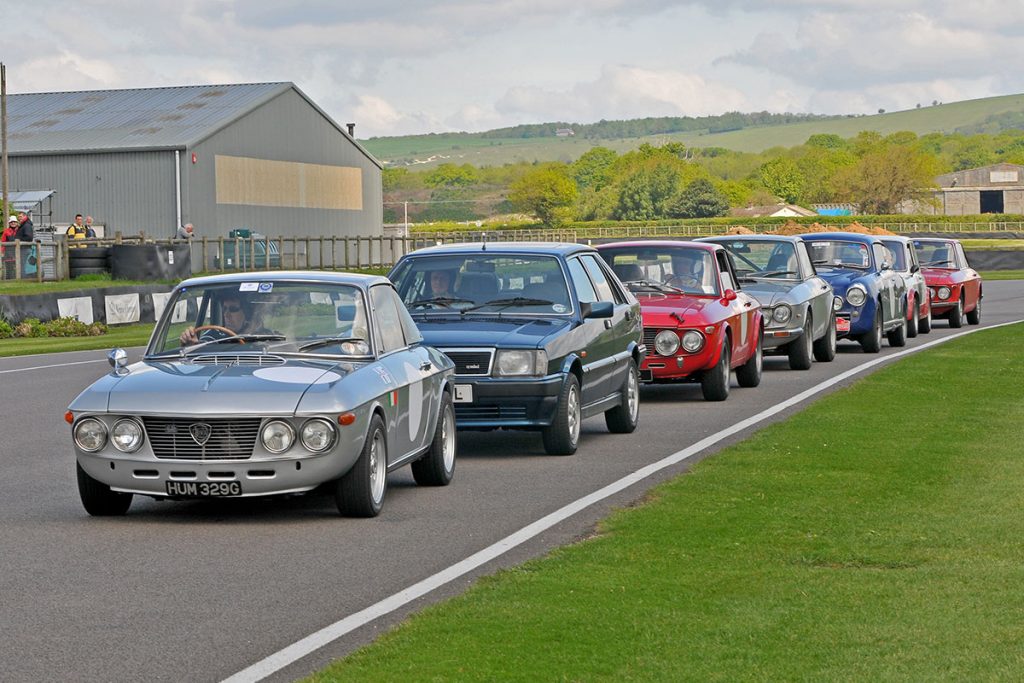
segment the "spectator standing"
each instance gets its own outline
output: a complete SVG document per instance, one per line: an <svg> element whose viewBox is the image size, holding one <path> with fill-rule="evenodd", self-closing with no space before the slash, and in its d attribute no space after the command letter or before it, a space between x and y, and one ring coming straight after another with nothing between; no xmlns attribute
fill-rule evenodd
<svg viewBox="0 0 1024 683"><path fill-rule="evenodd" d="M67 238L69 240L79 240L86 239L87 235L87 229L83 222L83 217L80 213L75 216L74 222L68 228L66 232Z"/></svg>
<svg viewBox="0 0 1024 683"><path fill-rule="evenodd" d="M176 238L179 239L189 240L193 238L194 227L192 223L187 223L184 225L179 227L177 230Z"/></svg>
<svg viewBox="0 0 1024 683"><path fill-rule="evenodd" d="M28 242L29 246L20 248L21 264L21 274L25 275L31 264L33 273L36 263L36 257L34 251L34 247L30 245L34 239L34 232L33 223L27 214L22 212L13 238L14 242Z"/></svg>
<svg viewBox="0 0 1024 683"><path fill-rule="evenodd" d="M97 237L95 230L93 227L93 219L90 215L85 217L86 239L92 239Z"/></svg>
<svg viewBox="0 0 1024 683"><path fill-rule="evenodd" d="M7 225L0 236L0 254L2 254L2 258L4 270L4 279L14 279L14 248L6 246L7 243L14 241L14 237L20 224L16 215L10 215Z"/></svg>

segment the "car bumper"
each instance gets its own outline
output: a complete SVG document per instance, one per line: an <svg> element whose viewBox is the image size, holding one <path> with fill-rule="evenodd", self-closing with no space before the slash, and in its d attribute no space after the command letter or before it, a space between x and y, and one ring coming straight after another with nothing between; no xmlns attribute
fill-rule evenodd
<svg viewBox="0 0 1024 683"><path fill-rule="evenodd" d="M641 364L640 373L640 381L649 383L654 382L686 379L695 373L713 366L717 359L711 357L712 347L709 342L702 351L695 354L678 354L671 356L663 356L656 354L647 356Z"/></svg>
<svg viewBox="0 0 1024 683"><path fill-rule="evenodd" d="M187 482L202 483L239 482L241 490L240 497L250 497L299 493L311 490L323 483L336 479L349 470L360 454L335 451L321 456L278 459L215 460L211 461L161 459L120 455L93 454L77 451L77 461L89 476L117 491L165 498L190 496L168 496L167 482Z"/></svg>
<svg viewBox="0 0 1024 683"><path fill-rule="evenodd" d="M772 350L788 344L802 336L804 331L802 327L797 327L793 328L768 328L764 330L763 345L763 350Z"/></svg>
<svg viewBox="0 0 1024 683"><path fill-rule="evenodd" d="M931 305L931 310L933 314L942 314L950 311L956 307L958 303L958 299L954 299L952 300L940 301L932 300Z"/></svg>
<svg viewBox="0 0 1024 683"><path fill-rule="evenodd" d="M875 306L863 306L859 308L845 308L836 313L837 329L837 338L854 337L867 333L871 331L874 323ZM848 330L843 328L848 326Z"/></svg>
<svg viewBox="0 0 1024 683"><path fill-rule="evenodd" d="M547 427L552 423L561 391L565 381L564 373L538 378L501 378L456 376L452 379L457 400L454 405L457 427L461 429L481 429L503 427L538 428ZM468 385L472 400L463 400Z"/></svg>

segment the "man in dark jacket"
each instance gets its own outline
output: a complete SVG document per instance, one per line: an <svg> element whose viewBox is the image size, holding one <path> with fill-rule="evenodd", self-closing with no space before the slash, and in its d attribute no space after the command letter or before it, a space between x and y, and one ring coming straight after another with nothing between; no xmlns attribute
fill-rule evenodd
<svg viewBox="0 0 1024 683"><path fill-rule="evenodd" d="M12 241L26 242L31 243L34 238L34 230L32 221L26 213L20 212L18 217L19 221L19 225L15 233ZM35 261L36 257L34 247L31 244L20 246L21 260L21 272L23 276L30 270L29 266L31 265L31 271L35 273Z"/></svg>

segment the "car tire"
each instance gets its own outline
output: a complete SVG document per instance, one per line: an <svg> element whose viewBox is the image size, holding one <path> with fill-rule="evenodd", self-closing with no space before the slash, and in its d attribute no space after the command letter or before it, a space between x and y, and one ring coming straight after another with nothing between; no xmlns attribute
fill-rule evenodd
<svg viewBox="0 0 1024 683"><path fill-rule="evenodd" d="M336 482L334 494L337 507L342 515L352 517L376 517L381 510L386 489L387 463L387 450L386 433L383 420L375 413L371 419L365 443L359 457L351 469Z"/></svg>
<svg viewBox="0 0 1024 683"><path fill-rule="evenodd" d="M452 399L448 391L443 391L434 436L430 447L424 456L412 463L411 468L416 483L421 486L446 486L452 481L457 453L457 431L455 427L455 417Z"/></svg>
<svg viewBox="0 0 1024 683"><path fill-rule="evenodd" d="M108 268L109 264L108 259L104 257L105 258L72 258L69 262L69 268L73 270L84 268Z"/></svg>
<svg viewBox="0 0 1024 683"><path fill-rule="evenodd" d="M81 501L87 513L93 516L120 516L125 515L131 504L134 494L111 491L110 487L96 480L86 473L80 464L76 463L77 482Z"/></svg>
<svg viewBox="0 0 1024 683"><path fill-rule="evenodd" d="M950 311L948 319L950 328L961 328L963 325L963 298L961 297L958 301L956 306Z"/></svg>
<svg viewBox="0 0 1024 683"><path fill-rule="evenodd" d="M789 344L787 348L789 367L794 370L806 370L810 369L812 364L813 332L813 327L810 312L808 311L807 317L800 337Z"/></svg>
<svg viewBox="0 0 1024 683"><path fill-rule="evenodd" d="M815 341L813 347L815 360L819 362L832 362L836 356L837 342L836 321L835 314L832 312L829 326L825 335L820 339Z"/></svg>
<svg viewBox="0 0 1024 683"><path fill-rule="evenodd" d="M746 388L751 388L756 387L760 384L763 373L763 331L759 331L758 334L754 354L740 367L736 371L737 380L740 386Z"/></svg>
<svg viewBox="0 0 1024 683"><path fill-rule="evenodd" d="M571 455L575 453L578 447L582 418L580 389L578 379L570 372L564 383L559 396L554 419L551 425L542 430L542 435L545 451L551 455Z"/></svg>
<svg viewBox="0 0 1024 683"><path fill-rule="evenodd" d="M968 324L973 325L979 325L981 321L981 300L980 297L975 307L972 311L966 313L966 319Z"/></svg>
<svg viewBox="0 0 1024 683"><path fill-rule="evenodd" d="M719 360L713 368L702 373L701 380L701 388L704 399L708 401L724 401L729 397L731 374L729 337L725 336Z"/></svg>
<svg viewBox="0 0 1024 683"><path fill-rule="evenodd" d="M901 315L899 325L888 333L887 334L888 345L891 347L904 347L907 343L907 322L905 316Z"/></svg>
<svg viewBox="0 0 1024 683"><path fill-rule="evenodd" d="M914 301L911 306L912 314L908 322L906 329L906 334L907 338L917 338L919 331L919 307L916 301Z"/></svg>
<svg viewBox="0 0 1024 683"><path fill-rule="evenodd" d="M106 246L84 246L78 247L70 242L68 252L69 260L73 262L82 259L107 259L110 252L110 247Z"/></svg>
<svg viewBox="0 0 1024 683"><path fill-rule="evenodd" d="M859 341L863 351L867 353L877 353L881 352L882 334L881 307L879 303L876 307L872 330L862 335Z"/></svg>
<svg viewBox="0 0 1024 683"><path fill-rule="evenodd" d="M638 370L635 360L630 358L628 368L628 372L623 389L623 399L621 404L611 409L604 412L607 429L613 433L632 433L638 425L639 413L639 381Z"/></svg>
<svg viewBox="0 0 1024 683"><path fill-rule="evenodd" d="M923 334L931 331L932 327L931 306L929 301L928 310L923 318L919 319L918 331Z"/></svg>

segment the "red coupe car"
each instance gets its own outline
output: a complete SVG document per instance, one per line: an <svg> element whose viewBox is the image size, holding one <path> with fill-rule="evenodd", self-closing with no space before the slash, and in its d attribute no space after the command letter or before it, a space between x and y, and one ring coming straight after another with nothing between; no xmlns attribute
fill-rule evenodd
<svg viewBox="0 0 1024 683"><path fill-rule="evenodd" d="M760 304L755 298L741 291L731 255L719 244L672 241L638 241L597 245L600 255L641 303L647 355L640 369L642 382L700 381L705 400L725 400L729 393L731 373L734 369L740 386L753 387L760 383L762 368L763 319Z"/></svg>
<svg viewBox="0 0 1024 683"><path fill-rule="evenodd" d="M970 325L978 325L981 319L982 277L969 265L961 243L955 239L935 238L914 238L913 242L931 298L931 312L933 318L948 318L950 327L962 328L964 317Z"/></svg>

